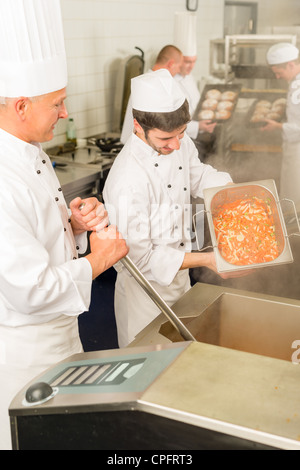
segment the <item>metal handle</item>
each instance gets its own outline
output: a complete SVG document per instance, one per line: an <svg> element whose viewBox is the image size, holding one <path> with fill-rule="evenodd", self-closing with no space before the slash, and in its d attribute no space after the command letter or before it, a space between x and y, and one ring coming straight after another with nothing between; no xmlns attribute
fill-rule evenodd
<svg viewBox="0 0 300 470"><path fill-rule="evenodd" d="M124 266L135 279L139 284L145 291L158 308L162 311L184 339L190 341L197 341L190 332L167 304L160 296L157 292L129 257L126 256L120 260Z"/></svg>
<svg viewBox="0 0 300 470"><path fill-rule="evenodd" d="M283 198L279 200L279 202L284 201L290 202L292 204L295 215L295 220L297 224L298 230L299 233L294 233L288 234L288 237L293 236L300 236L300 225L296 208L294 201L290 199L286 198Z"/></svg>
<svg viewBox="0 0 300 470"><path fill-rule="evenodd" d="M199 243L197 233L196 226L196 222L195 220L198 214L205 212L205 213L209 211L203 210L201 210L199 211L193 215L193 222L195 234L196 240L197 248L199 252L203 251L209 248L214 248L214 246L213 245L209 245L203 248L201 248L199 247Z"/></svg>
<svg viewBox="0 0 300 470"><path fill-rule="evenodd" d="M190 332L167 304L160 296L149 282L129 257L126 256L120 260L124 266L139 284L145 291L158 308L162 311L184 339L190 341L197 341ZM85 204L84 202L78 207L81 211Z"/></svg>

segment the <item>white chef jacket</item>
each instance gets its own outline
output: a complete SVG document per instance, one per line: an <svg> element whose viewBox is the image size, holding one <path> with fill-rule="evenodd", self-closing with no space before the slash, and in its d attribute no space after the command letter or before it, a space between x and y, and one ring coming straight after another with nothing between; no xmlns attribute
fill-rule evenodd
<svg viewBox="0 0 300 470"><path fill-rule="evenodd" d="M200 162L196 148L191 139L186 134L181 141L181 148L168 155L160 155L133 133L113 164L105 184L103 195L110 222L117 225L129 247L129 255L140 270L170 306L190 287L187 270L179 271L182 264L185 253L191 251L191 212L190 197L203 197L203 189L227 184L232 181L230 176ZM115 309L120 347L127 345L141 329L158 315L159 311L126 270L116 266L118 273L115 294Z"/></svg>
<svg viewBox="0 0 300 470"><path fill-rule="evenodd" d="M88 309L90 303L92 272L89 262L83 258L78 259L78 253L86 250L87 243L86 234L74 238L64 197L50 160L38 143L29 144L0 129L0 186L1 190L0 203L0 251L1 255L0 268L0 381L2 385L0 393L0 449L10 449L10 430L8 416L9 405L14 396L31 380L51 365L73 354L82 352L82 346L79 338L77 316Z"/></svg>
<svg viewBox="0 0 300 470"><path fill-rule="evenodd" d="M175 80L179 83L182 88L187 100L189 104L189 110L192 119L195 112L199 102L200 98L200 93L195 80L191 72L189 75L183 76L179 74L175 75ZM198 135L199 131L199 120L191 120L188 124L186 133L193 139L196 139Z"/></svg>
<svg viewBox="0 0 300 470"><path fill-rule="evenodd" d="M284 141L291 142L300 142L300 75L299 73L291 83L290 83L287 97L287 101L286 112L287 122L283 123L283 137Z"/></svg>
<svg viewBox="0 0 300 470"><path fill-rule="evenodd" d="M86 250L86 237L79 237L75 242L64 197L50 160L42 150L40 144L29 144L0 129L0 185L1 189L0 208L0 248L1 252L0 273L0 325L17 326L46 322L62 315L77 315L88 309L90 303L92 272L89 262L85 258L78 259L77 251Z"/></svg>
<svg viewBox="0 0 300 470"><path fill-rule="evenodd" d="M298 205L300 205L300 75L299 73L291 83L290 82L287 98L287 105L286 110L287 122L283 123L282 129L283 139L283 154L280 184L280 196L291 199Z"/></svg>

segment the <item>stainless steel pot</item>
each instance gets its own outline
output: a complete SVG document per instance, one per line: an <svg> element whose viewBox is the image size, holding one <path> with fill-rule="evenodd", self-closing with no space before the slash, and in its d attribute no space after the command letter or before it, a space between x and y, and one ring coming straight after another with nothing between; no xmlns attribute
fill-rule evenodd
<svg viewBox="0 0 300 470"><path fill-rule="evenodd" d="M279 200L278 194L274 180L264 180L260 181L237 184L211 188L204 190L204 201L212 244L216 259L217 268L219 272L229 272L237 270L241 270L257 268L266 266L293 262L293 257L289 241L289 236L294 235L300 235L300 228L294 202L288 199ZM278 255L273 261L251 264L237 265L227 262L221 254L219 249L214 226L214 218L217 210L219 211L222 205L237 201L237 200L254 196L268 201L274 219L275 235L278 246ZM299 233L295 233L288 235L280 201L288 201L293 207L296 217ZM195 230L197 246L200 252L210 247L200 248L198 241L197 230ZM201 211L193 216L195 228L197 216Z"/></svg>

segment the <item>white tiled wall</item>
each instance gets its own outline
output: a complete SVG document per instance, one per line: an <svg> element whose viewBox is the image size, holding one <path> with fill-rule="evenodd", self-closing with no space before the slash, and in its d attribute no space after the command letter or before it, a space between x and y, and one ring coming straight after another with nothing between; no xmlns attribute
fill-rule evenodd
<svg viewBox="0 0 300 470"><path fill-rule="evenodd" d="M128 56L137 53L135 46L140 47L144 51L145 71L151 66L157 54L162 47L173 42L174 12L185 10L186 0L61 0L65 40L68 63L69 82L67 90L68 96L66 102L70 117L74 118L76 124L78 137L85 137L98 133L112 130L112 113L114 94L119 62ZM200 78L208 74L209 60L209 39L221 37L223 32L223 0L201 0L197 11L198 27L198 59L195 69L195 74ZM57 126L54 139L45 147L63 143L65 139L66 120L61 120Z"/></svg>

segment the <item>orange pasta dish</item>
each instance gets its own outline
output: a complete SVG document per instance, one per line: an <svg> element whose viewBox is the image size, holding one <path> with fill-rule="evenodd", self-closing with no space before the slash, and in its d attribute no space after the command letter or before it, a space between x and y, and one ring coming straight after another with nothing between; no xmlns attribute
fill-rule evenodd
<svg viewBox="0 0 300 470"><path fill-rule="evenodd" d="M248 197L222 205L223 206L214 215L213 220L218 248L223 258L228 262L235 265L246 265L273 261L279 254L278 246L276 241L273 215L268 201L254 197Z"/></svg>

